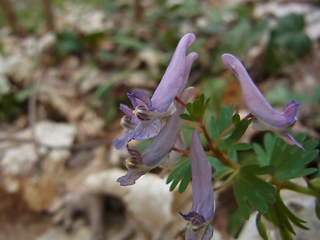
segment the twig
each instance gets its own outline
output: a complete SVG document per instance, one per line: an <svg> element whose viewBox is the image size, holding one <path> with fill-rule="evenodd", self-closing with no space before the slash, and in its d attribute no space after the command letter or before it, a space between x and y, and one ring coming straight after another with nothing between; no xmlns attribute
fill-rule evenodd
<svg viewBox="0 0 320 240"><path fill-rule="evenodd" d="M43 5L44 15L48 29L51 31L55 31L54 16L52 9L52 7L51 0L43 0Z"/></svg>
<svg viewBox="0 0 320 240"><path fill-rule="evenodd" d="M13 31L17 34L21 36L25 36L26 34L25 30L23 28L18 22L15 15L12 7L10 1L6 0L0 0L0 5L2 9L8 24Z"/></svg>
<svg viewBox="0 0 320 240"><path fill-rule="evenodd" d="M312 196L319 197L320 195L320 193L314 190L297 184L290 181L284 180L272 180L269 182L277 186L281 189L286 189Z"/></svg>
<svg viewBox="0 0 320 240"><path fill-rule="evenodd" d="M215 147L210 137L204 124L203 119L200 119L199 122L199 124L207 141L209 145L209 147L214 156L215 157L224 164L224 165L236 170L240 167L235 163L230 160L220 151Z"/></svg>
<svg viewBox="0 0 320 240"><path fill-rule="evenodd" d="M174 147L170 150L174 151L179 152L183 154L183 156L189 156L190 154L190 152L186 150L182 150L175 147Z"/></svg>

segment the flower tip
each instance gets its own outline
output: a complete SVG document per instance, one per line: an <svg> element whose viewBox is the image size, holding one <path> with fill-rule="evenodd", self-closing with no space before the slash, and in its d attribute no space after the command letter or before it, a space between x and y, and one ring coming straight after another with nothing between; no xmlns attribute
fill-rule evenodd
<svg viewBox="0 0 320 240"><path fill-rule="evenodd" d="M239 76L241 73L242 72L246 72L246 71L240 60L238 58L231 54L230 54L227 53L222 55L222 60L226 66L228 66L233 73L239 78Z"/></svg>
<svg viewBox="0 0 320 240"><path fill-rule="evenodd" d="M192 52L187 55L187 59L191 59L189 60L193 63L199 56L199 54L195 52Z"/></svg>
<svg viewBox="0 0 320 240"><path fill-rule="evenodd" d="M113 145L115 149L119 150L123 150L125 148L126 144L126 143L125 139L122 139L118 138L113 140Z"/></svg>
<svg viewBox="0 0 320 240"><path fill-rule="evenodd" d="M288 144L293 146L297 146L298 147L304 151L305 151L304 147L299 142L295 140L293 136L287 132L283 131L285 132L280 132L279 134L282 139Z"/></svg>
<svg viewBox="0 0 320 240"><path fill-rule="evenodd" d="M223 54L221 58L222 58L222 60L226 65L230 65L227 63L229 63L236 60L237 58L233 55L228 53L224 53L226 54Z"/></svg>
<svg viewBox="0 0 320 240"><path fill-rule="evenodd" d="M117 179L117 182L121 183L120 184L120 186L126 186L133 185L135 184L135 180L129 178L125 175L126 176L123 176Z"/></svg>
<svg viewBox="0 0 320 240"><path fill-rule="evenodd" d="M298 111L301 105L301 104L297 102L293 99L289 100L285 107L283 111L284 116L287 117L288 121L294 123L295 123L296 119L295 118Z"/></svg>
<svg viewBox="0 0 320 240"><path fill-rule="evenodd" d="M179 43L180 44L178 45L183 44L186 42L186 49L188 49L193 43L196 39L196 37L194 33L188 33L184 35L181 39Z"/></svg>

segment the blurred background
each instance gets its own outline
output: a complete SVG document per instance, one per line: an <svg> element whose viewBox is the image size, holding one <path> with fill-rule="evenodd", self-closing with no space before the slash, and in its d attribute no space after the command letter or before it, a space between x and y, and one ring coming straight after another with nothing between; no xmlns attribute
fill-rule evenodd
<svg viewBox="0 0 320 240"><path fill-rule="evenodd" d="M146 175L131 187L120 187L116 179L125 173L126 152L115 151L112 146L112 140L121 134L119 103L128 103L126 93L138 88L153 92L161 78L181 37L188 32L196 33L197 39L190 49L199 53L199 59L194 63L189 83L198 87L198 95L202 93L211 98L208 114L217 114L223 105L233 104L240 113L245 110L238 82L222 64L221 57L222 53L232 53L241 59L255 82L273 106L282 108L289 99L293 98L302 103L294 133L306 132L309 137L319 139L320 129L320 2L316 0L276 0L272 1L224 0L90 0L0 0L0 218L0 240L30 239L45 240L134 239L182 239L185 222L177 212L189 212L191 204L191 189L181 194L169 191L165 176L158 175L159 171ZM232 190L217 193L217 213L213 224L215 229L214 239L259 239L253 221L246 223L238 217ZM309 233L297 231L297 239L316 239L319 221L305 218L315 215L308 212L313 205L304 204L308 200L302 199L293 204L303 216L298 215L311 224ZM246 142L261 139L259 134L248 131Z"/></svg>

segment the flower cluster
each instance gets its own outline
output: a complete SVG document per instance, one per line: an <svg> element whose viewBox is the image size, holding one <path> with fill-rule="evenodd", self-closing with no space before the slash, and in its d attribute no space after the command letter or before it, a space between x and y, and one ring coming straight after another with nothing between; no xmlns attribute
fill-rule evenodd
<svg viewBox="0 0 320 240"><path fill-rule="evenodd" d="M186 54L188 49L196 39L194 34L188 33L181 38L170 63L154 94L150 97L143 90L135 90L128 96L132 104L133 109L121 103L120 109L125 115L121 120L121 124L125 130L121 136L114 140L114 147L119 150L126 148L130 156L125 163L129 171L117 180L121 186L133 185L143 175L164 162L173 149L182 143L181 132L182 120L180 116L184 111L186 105L196 90L192 87L186 88L187 83L192 65L199 55L194 52ZM212 169L205 152L199 140L199 130L193 130L190 148L190 153L192 176L193 202L190 212L186 214L180 213L183 218L188 221L186 235L186 240L210 240L213 234L211 223L215 214L214 193L212 183ZM286 131L294 125L300 104L293 100L289 101L281 113L272 108L251 79L245 68L237 58L230 54L224 54L221 59L233 72L239 79L244 100L251 114L254 130L269 130L278 133L286 143L303 149L302 145ZM129 146L130 140L144 140L154 138L151 144L141 152Z"/></svg>
<svg viewBox="0 0 320 240"><path fill-rule="evenodd" d="M195 34L189 33L182 37L177 47L170 63L163 77L151 98L142 90L134 90L132 94L128 94L134 110L130 109L128 106L121 104L120 109L125 115L121 121L122 126L126 129L122 136L114 140L114 147L119 150L125 148L130 140L144 140L154 137L159 134L168 117L172 115L175 111L175 106L174 102L175 98L181 94L187 83L189 76L192 64L198 57L197 53L193 52L187 55L186 52L191 45L195 40Z"/></svg>

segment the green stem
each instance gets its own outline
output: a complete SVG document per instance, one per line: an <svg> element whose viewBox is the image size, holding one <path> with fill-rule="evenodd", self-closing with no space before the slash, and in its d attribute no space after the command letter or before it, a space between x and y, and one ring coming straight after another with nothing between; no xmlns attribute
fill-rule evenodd
<svg viewBox="0 0 320 240"><path fill-rule="evenodd" d="M220 151L215 147L210 137L204 124L203 119L200 119L198 122L207 141L210 149L213 154L214 158L215 157L222 163L226 166L227 166L235 170L239 169L239 166L235 163L233 162L229 159Z"/></svg>
<svg viewBox="0 0 320 240"><path fill-rule="evenodd" d="M225 173L231 173L231 174L222 185L214 188L215 191L218 191L222 189L229 184L232 180L238 173L238 171L235 171L231 169ZM217 180L213 183L213 187L215 184L218 180ZM221 174L224 175L226 174ZM220 179L220 176L219 177Z"/></svg>
<svg viewBox="0 0 320 240"><path fill-rule="evenodd" d="M281 189L288 189L297 192L312 196L317 197L319 197L320 195L317 191L314 190L297 184L287 180L272 180L269 182L277 186Z"/></svg>

